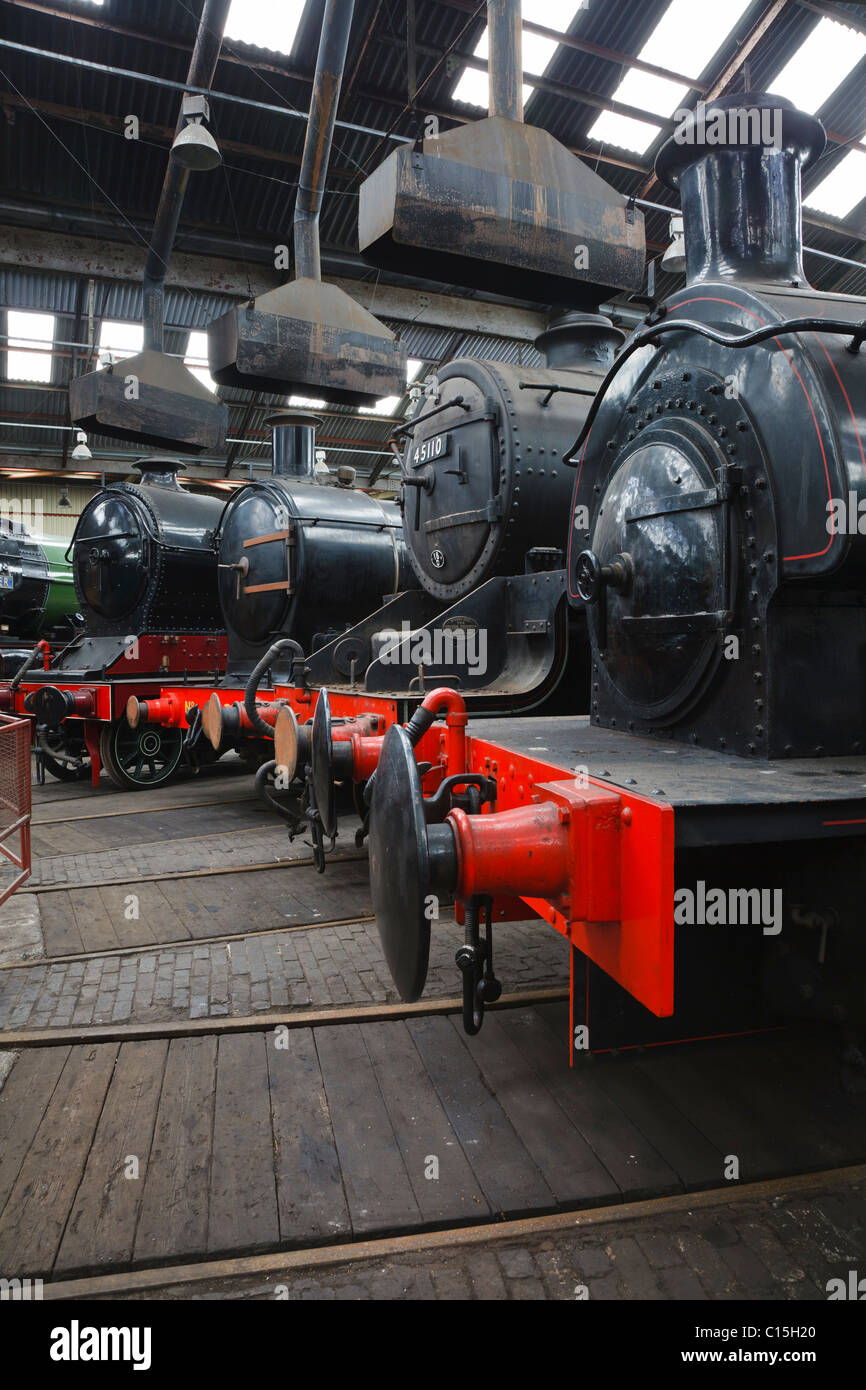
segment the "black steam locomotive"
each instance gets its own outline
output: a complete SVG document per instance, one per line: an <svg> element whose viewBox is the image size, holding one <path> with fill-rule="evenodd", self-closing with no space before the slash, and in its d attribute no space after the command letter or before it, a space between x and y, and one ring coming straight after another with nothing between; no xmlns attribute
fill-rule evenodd
<svg viewBox="0 0 866 1390"><path fill-rule="evenodd" d="M501 987L492 972L492 923L531 909L571 941L571 1047L601 1048L719 1034L802 1015L841 1021L854 1035L866 1025L862 907L866 884L866 470L866 299L813 290L802 270L800 169L825 147L822 125L778 97L748 94L714 104L731 118L724 144L703 143L695 120L680 129L658 156L657 173L682 193L687 286L650 310L608 371L568 457L576 469L568 565L569 601L587 616L591 649L591 718L473 721L466 737L465 779L452 775L426 806L407 731L389 729L379 758L371 816L371 880L383 944L404 998L417 997L427 969L430 892L452 894L464 910L468 938L459 953L467 1031L473 1032ZM767 112L780 139L761 142ZM744 103L758 119L741 122Z"/></svg>
<svg viewBox="0 0 866 1390"><path fill-rule="evenodd" d="M866 523L857 529L866 491L863 299L814 291L804 279L800 233L800 169L825 146L821 124L777 98L766 98L782 115L781 147L731 145L718 151L671 139L658 158L658 175L682 193L688 280L631 339L601 389L573 454L578 469L571 546L571 599L587 610L593 653L593 722L762 759L866 752ZM743 102L733 97L716 103L723 112Z"/></svg>
<svg viewBox="0 0 866 1390"><path fill-rule="evenodd" d="M139 461L140 482L112 484L99 491L82 510L69 548L76 597L84 617L83 631L61 648L45 671L36 652L15 679L12 699L35 718L43 766L58 777L85 775L89 764L96 779L101 764L120 787L154 785L167 779L182 762L180 731L132 731L123 717L124 702L132 690L145 689L171 673L218 673L224 664L225 644L217 596L214 534L222 507L218 500L186 492L176 477L183 464L175 458L151 458Z"/></svg>
<svg viewBox="0 0 866 1390"><path fill-rule="evenodd" d="M81 623L70 567L65 557L66 542L58 538L38 538L30 533L21 522L10 517L0 517L0 676L12 676L29 654L36 638L45 638L67 640Z"/></svg>
<svg viewBox="0 0 866 1390"><path fill-rule="evenodd" d="M441 681L490 702L490 707L534 707L562 682L568 660L574 686L587 674L585 628L582 615L569 616L565 595L565 566L572 473L563 460L625 335L602 315L572 311L554 322L535 342L545 365L531 367L467 358L451 361L428 382L415 414L397 433L403 436L400 504L405 542L415 585L306 661L306 677L311 684L378 694L417 694ZM483 633L485 646L483 662L470 639ZM464 640L447 642L449 633Z"/></svg>
<svg viewBox="0 0 866 1390"><path fill-rule="evenodd" d="M273 477L240 488L227 503L186 491L178 481L179 460L153 457L139 462L140 483L110 485L97 494L81 513L71 545L74 586L85 617L84 631L42 671L37 653L4 699L7 708L20 701L36 718L45 766L56 775L78 775L89 763L95 780L101 764L118 785L132 789L165 781L182 762L186 722L129 724L125 713L128 700L153 700L163 685L240 684L276 638L290 637L306 649L343 631L357 615L378 607L383 596L416 583L404 552L399 509L351 488L321 486L314 481L314 417L293 412L273 419ZM197 742L196 757L211 757L209 745Z"/></svg>
<svg viewBox="0 0 866 1390"><path fill-rule="evenodd" d="M403 539L399 508L351 487L317 484L314 469L316 416L296 411L273 416L273 470L269 480L252 482L237 491L225 506L217 531L219 562L219 599L229 646L228 684L246 677L276 639L293 639L306 654L338 636L360 615L378 607L384 597L415 586Z"/></svg>

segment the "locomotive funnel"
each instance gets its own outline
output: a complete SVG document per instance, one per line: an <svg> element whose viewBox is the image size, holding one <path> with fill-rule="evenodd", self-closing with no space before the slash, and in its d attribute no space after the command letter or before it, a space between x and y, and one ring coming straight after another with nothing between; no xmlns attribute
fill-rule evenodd
<svg viewBox="0 0 866 1390"><path fill-rule="evenodd" d="M683 121L658 154L655 167L659 180L680 190L684 228L687 284L719 279L784 283L798 287L807 283L802 265L801 171L822 154L827 137L818 119L796 109L789 100L768 94L742 93L720 98L707 107L701 105Z"/></svg>
<svg viewBox="0 0 866 1390"><path fill-rule="evenodd" d="M615 290L638 291L643 281L645 248L643 215L546 131L523 124L521 94L521 0L488 0L490 99L490 117L424 139L420 149L407 145L396 150L360 187L359 242L363 257L377 267L416 274L420 255L426 276L539 301L593 308Z"/></svg>
<svg viewBox="0 0 866 1390"><path fill-rule="evenodd" d="M163 487L181 491L177 473L187 466L180 460L169 457L148 457L134 461L133 467L139 471L138 485Z"/></svg>
<svg viewBox="0 0 866 1390"><path fill-rule="evenodd" d="M601 368L606 371L613 361L616 350L627 336L605 316L572 311L558 317L550 322L544 332L535 337L534 345L544 359L546 366L553 369Z"/></svg>
<svg viewBox="0 0 866 1390"><path fill-rule="evenodd" d="M227 425L227 408L183 363L164 354L164 286L190 171L169 156L144 272L143 291L144 350L117 366L88 373L69 383L70 414L74 424L103 436L192 453L215 452L223 447ZM230 0L205 0L187 78L190 87L210 87L218 60ZM177 133L184 129L183 111L178 118Z"/></svg>
<svg viewBox="0 0 866 1390"><path fill-rule="evenodd" d="M268 417L266 422L272 428L272 476L288 477L313 482L315 478L315 445L316 427L320 422L319 417L305 412L293 411L283 411Z"/></svg>
<svg viewBox="0 0 866 1390"><path fill-rule="evenodd" d="M346 293L321 281L319 221L353 11L353 0L328 0L325 10L294 217L295 280L230 310L208 326L209 362L212 375L220 384L281 393L316 389L333 402L359 406L405 390L405 353L394 334Z"/></svg>

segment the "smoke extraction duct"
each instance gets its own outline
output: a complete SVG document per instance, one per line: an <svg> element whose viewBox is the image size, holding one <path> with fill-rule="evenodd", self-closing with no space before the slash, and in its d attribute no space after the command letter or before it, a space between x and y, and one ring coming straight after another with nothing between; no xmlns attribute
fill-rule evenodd
<svg viewBox="0 0 866 1390"><path fill-rule="evenodd" d="M165 281L190 171L170 153L144 272L143 289L144 348L140 353L69 382L69 404L72 423L92 433L160 448L196 453L219 451L224 445L228 416L226 407L181 361L164 353L164 297ZM215 72L230 0L205 0L187 77L189 87L210 87ZM183 99L175 139L186 128Z"/></svg>
<svg viewBox="0 0 866 1390"><path fill-rule="evenodd" d="M643 283L645 250L644 216L546 131L522 123L521 0L488 0L490 116L423 140L420 149L406 145L396 151L360 186L359 241L362 257L379 268L423 276L546 303L593 309L614 291L638 291Z"/></svg>
<svg viewBox="0 0 866 1390"><path fill-rule="evenodd" d="M362 406L388 395L401 395L405 388L406 355L393 333L342 290L321 280L319 222L353 11L353 0L327 0L318 54L294 217L295 278L289 283L230 310L208 326L209 364L212 377L221 384L281 393L314 391L332 402Z"/></svg>

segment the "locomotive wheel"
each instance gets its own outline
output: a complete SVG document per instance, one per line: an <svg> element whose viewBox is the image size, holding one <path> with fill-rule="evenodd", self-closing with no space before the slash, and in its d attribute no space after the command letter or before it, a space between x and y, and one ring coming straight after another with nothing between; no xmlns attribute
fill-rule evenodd
<svg viewBox="0 0 866 1390"><path fill-rule="evenodd" d="M69 735L62 726L56 729L43 729L36 735L43 768L59 781L77 781L90 776L90 760L83 738Z"/></svg>
<svg viewBox="0 0 866 1390"><path fill-rule="evenodd" d="M133 729L124 718L102 727L100 733L100 755L103 767L111 780L121 789L144 789L164 783L175 773L181 763L183 754L183 730L145 724Z"/></svg>

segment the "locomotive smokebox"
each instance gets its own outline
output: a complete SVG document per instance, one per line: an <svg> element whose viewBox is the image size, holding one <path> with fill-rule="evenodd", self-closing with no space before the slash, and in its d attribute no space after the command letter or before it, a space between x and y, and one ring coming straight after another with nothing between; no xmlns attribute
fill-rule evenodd
<svg viewBox="0 0 866 1390"><path fill-rule="evenodd" d="M456 359L438 370L436 392L423 400L419 413L401 429L408 439L403 461L402 494L404 533L413 567L425 592L451 603L496 575L524 574L530 550L559 552L561 566L573 476L562 459L625 335L604 316L572 312L555 320L534 344L545 358L545 366L528 367L475 359Z"/></svg>
<svg viewBox="0 0 866 1390"><path fill-rule="evenodd" d="M687 284L723 279L773 281L798 287L806 283L802 261L801 203L801 170L821 155L827 139L819 120L797 109L787 99L767 94L739 94L724 97L689 114L661 150L654 166L661 181L680 190L685 238Z"/></svg>
<svg viewBox="0 0 866 1390"><path fill-rule="evenodd" d="M352 0L328 0L323 21L294 217L295 280L225 313L208 327L209 363L212 375L219 384L283 394L314 389L330 401L355 406L369 404L386 395L401 395L405 388L406 355L393 333L340 288L321 281L319 221L353 10Z"/></svg>
<svg viewBox="0 0 866 1390"><path fill-rule="evenodd" d="M521 0L488 0L490 117L423 140L421 149L407 145L394 152L360 187L359 243L362 256L376 267L416 275L420 258L428 278L499 292L542 302L596 308L611 292L639 289L643 280L645 247L643 215L546 131L523 124L521 90Z"/></svg>
<svg viewBox="0 0 866 1390"><path fill-rule="evenodd" d="M141 476L138 484L113 483L96 493L81 512L70 546L76 591L88 614L88 633L91 638L118 637L128 642L128 634L204 632L220 632L221 622L216 594L216 561L212 538L223 506L218 499L191 494L179 485L177 473L185 464L176 458L148 457L134 464Z"/></svg>
<svg viewBox="0 0 866 1390"><path fill-rule="evenodd" d="M277 637L293 637L307 651L341 633L359 613L375 610L387 596L413 584L401 532L401 518L396 506L369 496L359 490L323 486L315 480L315 436L319 418L308 412L286 410L271 416L273 459L272 478L251 482L236 491L225 506L217 534L219 557L219 597L229 644L229 665L233 672L246 675Z"/></svg>

